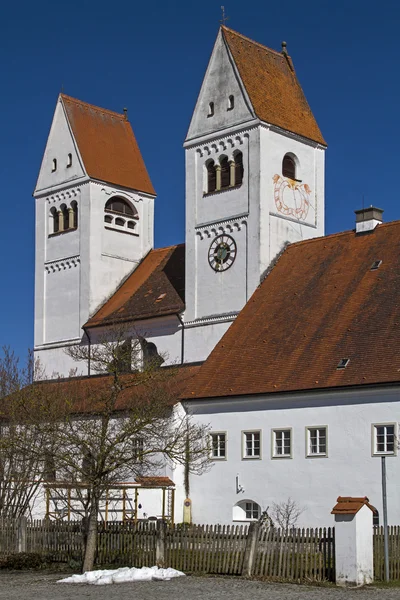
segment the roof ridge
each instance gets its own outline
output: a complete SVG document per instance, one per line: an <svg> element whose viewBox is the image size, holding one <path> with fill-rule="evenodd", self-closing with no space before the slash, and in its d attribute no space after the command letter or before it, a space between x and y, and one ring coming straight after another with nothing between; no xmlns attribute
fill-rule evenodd
<svg viewBox="0 0 400 600"><path fill-rule="evenodd" d="M287 249L300 245L305 244L316 242L323 239L326 240L335 237L341 237L347 235L352 234L356 235L355 228L350 230L343 231L341 232L337 232L326 235L316 237L305 240L299 240L301 241L294 242L288 245ZM385 227L400 225L400 219L398 220L392 221L385 223L381 223L377 225L375 229Z"/></svg>
<svg viewBox="0 0 400 600"><path fill-rule="evenodd" d="M222 25L220 29L228 31L231 33L253 44L258 46L267 51L277 55L283 59L284 55L280 52L262 44L226 26ZM288 57L290 58L289 54Z"/></svg>
<svg viewBox="0 0 400 600"><path fill-rule="evenodd" d="M67 95L63 93L60 93L60 97L68 101L73 102L76 104L83 105L91 108L97 111L115 116L127 123L130 123L125 118L124 114L101 107L94 105L89 103Z"/></svg>

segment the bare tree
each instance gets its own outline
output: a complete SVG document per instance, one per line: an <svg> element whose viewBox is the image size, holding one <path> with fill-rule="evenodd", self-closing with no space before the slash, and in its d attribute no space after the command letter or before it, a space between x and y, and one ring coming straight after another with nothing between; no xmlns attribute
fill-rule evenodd
<svg viewBox="0 0 400 600"><path fill-rule="evenodd" d="M21 364L20 360L9 347L3 347L0 354L0 516L13 518L29 515L34 500L40 487L43 468L42 454L43 438L43 432L38 419L36 392L31 385L36 374L40 369L40 365L33 358L33 354L29 352L25 363ZM44 406L41 398L40 405Z"/></svg>
<svg viewBox="0 0 400 600"><path fill-rule="evenodd" d="M69 349L67 353L76 360L90 361L92 370L102 375L86 378L78 378L41 385L42 389L49 385L55 389L54 399L42 424L47 453L51 454L53 466L57 474L56 490L62 483L74 489L74 497L86 525L83 571L93 570L97 539L97 523L101 499L111 486L136 476L159 474L167 463L183 465L188 471L200 474L210 466L207 427L196 425L177 402L186 368L160 367L161 359L156 351L147 352L146 361L142 360L143 339L128 343L123 331L113 330L113 341L105 340L93 347L77 346ZM140 458L138 454L138 440L140 440Z"/></svg>
<svg viewBox="0 0 400 600"><path fill-rule="evenodd" d="M297 502L289 497L287 500L279 503L273 503L271 513L271 517L273 522L286 532L293 528L297 525L299 517L304 512L305 508L299 506Z"/></svg>

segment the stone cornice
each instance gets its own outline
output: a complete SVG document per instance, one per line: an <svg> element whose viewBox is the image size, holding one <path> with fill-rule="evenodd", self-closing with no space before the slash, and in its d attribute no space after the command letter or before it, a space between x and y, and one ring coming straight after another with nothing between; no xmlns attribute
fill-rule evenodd
<svg viewBox="0 0 400 600"><path fill-rule="evenodd" d="M81 193L81 186L77 186L66 190L64 190L51 194L46 200L47 204L52 204L62 202L66 202L74 200L77 200Z"/></svg>
<svg viewBox="0 0 400 600"><path fill-rule="evenodd" d="M248 136L248 133L257 129L260 122L252 120L247 126L238 128L236 127L225 131L215 132L209 134L201 137L191 143L185 143L184 146L187 149L199 149L206 146L212 146L213 144L228 143L228 140L233 140L238 137Z"/></svg>
<svg viewBox="0 0 400 600"><path fill-rule="evenodd" d="M200 237L200 239L215 237L216 235L229 234L238 231L247 226L247 213L239 216L228 219L223 221L219 221L211 223L198 226L195 230L196 234Z"/></svg>
<svg viewBox="0 0 400 600"><path fill-rule="evenodd" d="M79 266L80 262L80 258L79 254L74 256L68 257L61 259L46 262L44 266L47 274L51 274L52 273L70 269Z"/></svg>

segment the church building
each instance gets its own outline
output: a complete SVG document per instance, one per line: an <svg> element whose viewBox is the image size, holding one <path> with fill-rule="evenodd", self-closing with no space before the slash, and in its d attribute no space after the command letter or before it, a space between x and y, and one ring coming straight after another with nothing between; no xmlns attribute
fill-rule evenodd
<svg viewBox="0 0 400 600"><path fill-rule="evenodd" d="M191 476L190 491L194 523L245 522L258 518L263 510L292 498L301 510L300 524L331 525L330 509L337 496L367 496L380 511L380 456L388 456L389 519L400 520L398 463L399 375L396 340L400 319L398 267L400 223L382 224L382 210L372 208L357 212L355 230L324 237L324 187L326 143L307 102L284 43L278 53L226 27L220 27L184 143L186 172L186 244L154 249L153 230L156 194L126 113L119 114L61 94L58 99L34 195L36 202L35 351L49 377L92 376L90 362L76 364L64 351L70 346L95 344L115 327L123 327L128 341L139 337L168 364L193 365L193 374L181 399L182 407L200 423L211 425L213 469L201 476ZM182 520L182 504L176 503L176 520Z"/></svg>

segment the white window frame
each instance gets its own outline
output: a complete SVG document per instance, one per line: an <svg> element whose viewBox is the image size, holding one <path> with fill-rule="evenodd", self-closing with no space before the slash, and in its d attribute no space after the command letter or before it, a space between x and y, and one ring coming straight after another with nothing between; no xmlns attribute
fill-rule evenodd
<svg viewBox="0 0 400 600"><path fill-rule="evenodd" d="M385 422L383 423L373 423L371 427L372 456L397 456L397 441L398 437L397 432L398 428L396 422ZM377 451L377 428L382 427L386 428L390 426L393 427L394 436L393 445L393 451ZM385 439L385 446L387 442Z"/></svg>
<svg viewBox="0 0 400 600"><path fill-rule="evenodd" d="M317 425L313 426L306 426L306 458L326 458L328 455L328 429L327 425ZM319 452L319 432L317 436L318 452L311 452L311 438L310 434L313 429L318 431L322 429L326 430L325 431L325 452Z"/></svg>
<svg viewBox="0 0 400 600"><path fill-rule="evenodd" d="M215 461L222 461L227 459L227 443L228 439L226 431L213 431L210 433L211 445L211 459ZM220 436L222 435L226 436L225 437L225 444L224 455L222 456L216 456L214 455L214 451L213 436ZM219 441L218 439L218 450L219 448Z"/></svg>
<svg viewBox="0 0 400 600"><path fill-rule="evenodd" d="M292 458L292 448L293 444L292 433L292 428L288 427L283 427L281 428L276 428L272 429L271 434L271 455L273 459L285 459ZM276 434L284 432L289 432L290 448L290 452L283 454L278 454L276 451Z"/></svg>
<svg viewBox="0 0 400 600"><path fill-rule="evenodd" d="M242 430L242 460L260 460L262 457L262 435L261 430ZM255 434L259 434L259 455L247 455L247 436L249 435L253 436ZM252 446L254 451L254 438Z"/></svg>

